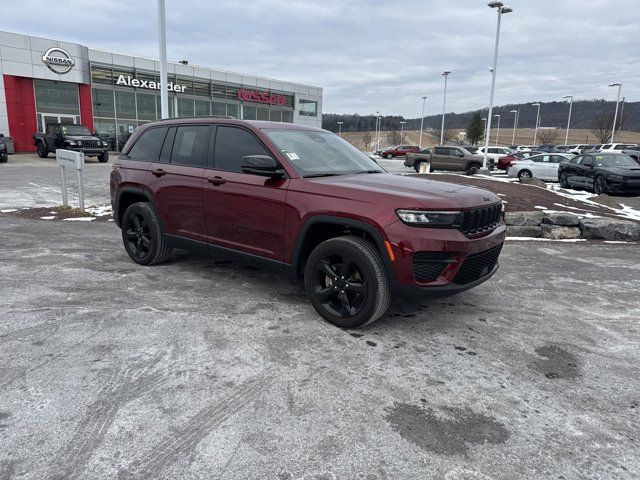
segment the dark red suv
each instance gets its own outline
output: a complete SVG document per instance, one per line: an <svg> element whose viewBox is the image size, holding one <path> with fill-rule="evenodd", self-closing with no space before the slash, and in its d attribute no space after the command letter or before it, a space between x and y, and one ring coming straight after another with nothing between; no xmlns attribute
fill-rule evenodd
<svg viewBox="0 0 640 480"><path fill-rule="evenodd" d="M417 146L401 145L389 147L383 150L380 155L388 159L401 156L405 156L409 153L416 153L420 151L420 148Z"/></svg>
<svg viewBox="0 0 640 480"><path fill-rule="evenodd" d="M402 296L438 296L454 294L484 282L495 273L506 230L501 218L501 200L494 194L483 190L387 173L371 159L338 136L324 130L291 124L209 118L166 120L143 125L134 132L113 167L111 178L111 196L115 221L121 229L125 249L134 261L145 266L165 261L173 247L226 256L262 265L272 265L303 279L312 305L327 321L342 327L358 327L380 318L388 308L392 292Z"/></svg>

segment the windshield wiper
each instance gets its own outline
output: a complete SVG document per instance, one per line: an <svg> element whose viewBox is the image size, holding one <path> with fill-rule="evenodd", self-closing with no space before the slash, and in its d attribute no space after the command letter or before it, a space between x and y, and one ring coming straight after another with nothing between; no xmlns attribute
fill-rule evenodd
<svg viewBox="0 0 640 480"><path fill-rule="evenodd" d="M373 170L366 170L353 173L356 174L368 174L379 173L383 173L383 171L381 170L375 170L371 169Z"/></svg>
<svg viewBox="0 0 640 480"><path fill-rule="evenodd" d="M320 177L339 176L344 174L334 173L330 173L326 172L324 173L319 173L311 174L303 176L303 178L315 178Z"/></svg>

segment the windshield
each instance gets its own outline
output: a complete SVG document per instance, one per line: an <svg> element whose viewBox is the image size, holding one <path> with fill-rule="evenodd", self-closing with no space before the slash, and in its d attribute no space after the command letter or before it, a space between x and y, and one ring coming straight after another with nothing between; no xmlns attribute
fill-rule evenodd
<svg viewBox="0 0 640 480"><path fill-rule="evenodd" d="M596 166L601 167L640 167L632 158L625 155L597 155L595 158L595 162Z"/></svg>
<svg viewBox="0 0 640 480"><path fill-rule="evenodd" d="M62 125L61 128L62 133L66 135L92 136L88 128L84 126L72 125Z"/></svg>
<svg viewBox="0 0 640 480"><path fill-rule="evenodd" d="M281 152L301 177L333 175L342 175L358 173L379 173L384 171L378 164L369 157L340 137L332 133L328 132L305 130L263 130L273 143Z"/></svg>

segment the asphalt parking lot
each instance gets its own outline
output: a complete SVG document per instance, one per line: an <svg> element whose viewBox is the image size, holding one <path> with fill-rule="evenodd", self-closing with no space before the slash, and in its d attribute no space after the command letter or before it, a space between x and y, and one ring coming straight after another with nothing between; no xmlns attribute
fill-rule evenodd
<svg viewBox="0 0 640 480"><path fill-rule="evenodd" d="M424 302L413 311L394 306L386 318L358 331L339 330L319 319L297 286L276 274L178 251L167 265L145 268L133 264L124 253L117 228L111 223L46 222L0 216L0 279L0 478L43 479L179 478L208 479L520 479L637 478L640 474L640 381L638 377L640 298L640 268L635 245L583 243L508 242L501 257L501 270L485 285L448 299Z"/></svg>

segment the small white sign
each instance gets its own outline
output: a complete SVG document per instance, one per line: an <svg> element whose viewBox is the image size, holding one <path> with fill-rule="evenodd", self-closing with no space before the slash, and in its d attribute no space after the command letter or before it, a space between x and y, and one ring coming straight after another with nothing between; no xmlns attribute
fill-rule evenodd
<svg viewBox="0 0 640 480"><path fill-rule="evenodd" d="M128 128L128 133L131 134L134 132L134 127L133 125L129 125Z"/></svg>
<svg viewBox="0 0 640 480"><path fill-rule="evenodd" d="M56 152L56 163L62 167L71 168L78 170L83 170L84 164L84 153L69 150L57 149Z"/></svg>

